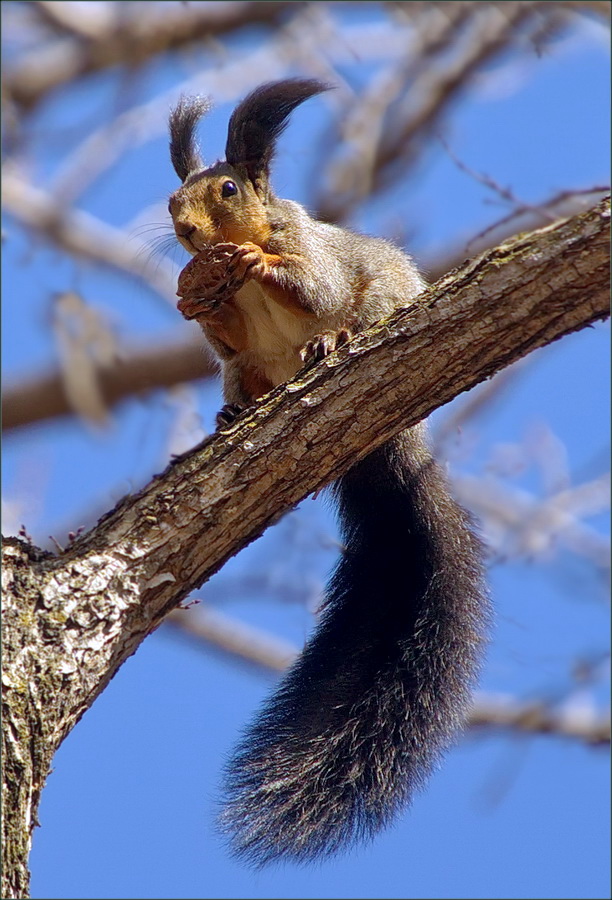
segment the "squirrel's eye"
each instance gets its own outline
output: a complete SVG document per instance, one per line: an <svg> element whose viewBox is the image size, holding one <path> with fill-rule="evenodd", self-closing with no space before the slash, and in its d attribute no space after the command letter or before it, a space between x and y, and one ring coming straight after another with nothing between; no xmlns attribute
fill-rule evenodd
<svg viewBox="0 0 612 900"><path fill-rule="evenodd" d="M239 191L236 185L232 180L228 180L223 183L221 192L223 199L234 195Z"/></svg>

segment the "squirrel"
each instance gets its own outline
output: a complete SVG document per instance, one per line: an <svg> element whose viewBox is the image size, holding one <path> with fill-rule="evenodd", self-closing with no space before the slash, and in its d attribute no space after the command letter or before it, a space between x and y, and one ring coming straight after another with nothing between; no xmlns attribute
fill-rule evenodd
<svg viewBox="0 0 612 900"><path fill-rule="evenodd" d="M219 819L233 851L256 867L276 860L311 861L373 836L411 800L465 721L470 704L470 692L480 664L489 615L489 602L483 576L483 547L468 513L451 498L445 474L428 450L424 423L419 423L374 450L333 485L344 549L327 588L318 624L300 656L241 741L225 770L226 803ZM355 334L416 298L426 286L411 258L391 243L313 219L300 204L275 196L268 177L276 142L298 104L330 88L316 79L295 78L263 84L242 100L230 116L225 160L205 167L194 133L210 102L201 98L182 98L170 117L170 158L182 184L170 197L169 208L178 240L193 257L179 277L178 308L186 319L196 319L221 361L225 404L216 420L221 427L275 386L292 378L306 364L322 359Z"/></svg>

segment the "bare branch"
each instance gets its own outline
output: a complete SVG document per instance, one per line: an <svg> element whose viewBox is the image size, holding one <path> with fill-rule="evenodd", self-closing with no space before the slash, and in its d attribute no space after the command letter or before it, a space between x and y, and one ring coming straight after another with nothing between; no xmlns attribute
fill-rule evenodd
<svg viewBox="0 0 612 900"><path fill-rule="evenodd" d="M485 529L492 547L501 555L530 559L549 556L553 546L560 545L586 558L607 576L610 570L610 540L594 531L579 520L582 515L592 514L609 508L609 475L605 476L561 492L545 500L523 490L512 489L498 479L484 479L467 476L456 477L454 484L457 498L475 512Z"/></svg>
<svg viewBox="0 0 612 900"><path fill-rule="evenodd" d="M363 184L368 186L367 194L385 188L397 177L399 165L405 168L413 163L433 128L479 68L513 43L517 36L524 40L523 28L530 27L535 37L543 27L547 32L565 23L567 14L557 3L527 2L519 2L461 4L470 13L466 27L463 16L452 22L449 35L454 37L452 58L436 66L436 51L445 51L448 41L443 38L444 31L434 35L430 48L425 48L424 64L404 66L404 74L410 77L410 88L400 103L393 105L393 117L386 115L385 128L375 129L375 136L380 131L381 137L373 148L369 119L361 120L361 127L353 136L354 151L340 163L334 163L330 176L330 188L317 201L318 215L326 221L346 221L357 204L364 196ZM399 88L390 84L390 103ZM385 113L386 108L379 97L377 103ZM370 171L364 173L364 158Z"/></svg>
<svg viewBox="0 0 612 900"><path fill-rule="evenodd" d="M145 16L140 4L133 4L126 10L121 8L126 4L114 4L114 18L103 27L101 22L95 30L95 37L86 41L58 42L33 51L6 73L3 86L7 97L25 109L32 109L51 93L67 83L121 63L143 64L158 54L222 35L248 25L258 24L273 27L288 14L295 14L303 4L294 2L261 0L257 2L233 0L221 4L157 5L149 7Z"/></svg>
<svg viewBox="0 0 612 900"><path fill-rule="evenodd" d="M453 414L447 416L434 431L433 436L435 448L441 448L447 440L461 428L464 423L489 406L493 401L497 402L501 393L507 390L508 386L514 383L519 371L529 361L529 358L503 370L493 378L487 381L471 392L467 396Z"/></svg>
<svg viewBox="0 0 612 900"><path fill-rule="evenodd" d="M185 610L177 609L168 616L166 623L184 635L242 661L267 670L281 672L290 666L299 653L298 649L291 644L271 635L267 632L228 616L209 606L203 604L199 606L197 615L187 615Z"/></svg>
<svg viewBox="0 0 612 900"><path fill-rule="evenodd" d="M520 702L513 698L503 698L480 696L476 701L469 723L471 730L484 729L490 730L497 729L534 735L547 734L576 739L595 745L608 745L610 741L610 715L602 715L591 709L559 710L548 708L545 704Z"/></svg>
<svg viewBox="0 0 612 900"><path fill-rule="evenodd" d="M436 281L452 269L462 264L469 256L482 253L516 234L542 227L549 221L572 217L590 208L609 194L609 186L594 186L578 190L563 190L532 208L523 208L514 210L476 235L457 243L455 249L447 250L437 258L425 261L424 266L430 281Z"/></svg>
<svg viewBox="0 0 612 900"><path fill-rule="evenodd" d="M186 341L175 346L167 345L144 349L132 347L120 349L118 360L109 368L98 368L97 373L98 386L105 405L109 407L132 395L170 387L183 382L211 377L216 372L216 365L206 352L201 341ZM66 394L61 373L57 372L31 378L19 384L6 386L2 396L2 422L4 429L8 429L26 426L34 422L74 413Z"/></svg>
<svg viewBox="0 0 612 900"><path fill-rule="evenodd" d="M68 5L60 0L37 0L32 5L35 9L39 19L53 31L58 34L72 36L80 39L93 40L99 39L101 33L110 31L113 23L113 10L109 4Z"/></svg>
<svg viewBox="0 0 612 900"><path fill-rule="evenodd" d="M332 83L342 83L342 78L332 65L346 62L357 57L364 63L385 60L399 60L398 65L405 68L406 44L412 33L408 27L377 28L358 26L338 28L320 8L307 5L286 24L276 30L269 42L246 55L243 51L235 60L226 60L221 68L215 63L171 89L163 92L150 101L128 109L87 137L65 161L53 180L50 191L60 197L64 206L73 202L86 187L125 152L165 132L168 112L180 94L205 94L215 98L216 102L234 101L250 89L264 71L269 80L286 76L294 66ZM341 95L344 100L350 92L345 84Z"/></svg>
<svg viewBox="0 0 612 900"><path fill-rule="evenodd" d="M564 5L579 13L593 13L601 17L605 20L610 20L612 13L612 4L607 0L565 0Z"/></svg>

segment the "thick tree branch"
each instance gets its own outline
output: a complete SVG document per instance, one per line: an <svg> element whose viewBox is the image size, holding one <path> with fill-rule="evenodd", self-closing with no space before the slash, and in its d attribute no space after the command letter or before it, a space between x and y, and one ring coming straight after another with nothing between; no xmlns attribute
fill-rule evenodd
<svg viewBox="0 0 612 900"><path fill-rule="evenodd" d="M369 451L455 396L536 348L609 315L609 205L608 200L583 215L513 239L446 276L409 306L356 338L324 362L270 393L254 410L167 469L136 495L126 497L91 530L59 557L51 557L15 539L4 542L4 700L3 735L6 776L3 823L7 876L3 895L23 897L27 892L27 851L40 794L55 749L125 661L176 604L304 496L337 478Z"/></svg>

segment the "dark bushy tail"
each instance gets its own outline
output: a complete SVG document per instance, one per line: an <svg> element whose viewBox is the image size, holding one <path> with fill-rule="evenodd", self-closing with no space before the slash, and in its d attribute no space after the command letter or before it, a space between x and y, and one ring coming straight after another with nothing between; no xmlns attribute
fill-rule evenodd
<svg viewBox="0 0 612 900"><path fill-rule="evenodd" d="M445 477L422 442L420 427L403 433L367 457L335 485L346 550L332 578L320 624L300 656L241 743L226 771L228 801L221 820L236 853L258 866L282 858L302 862L333 853L342 847L369 837L385 825L421 785L464 721L481 654L488 615L488 602L483 582L480 542L472 532L468 515L450 498Z"/></svg>

